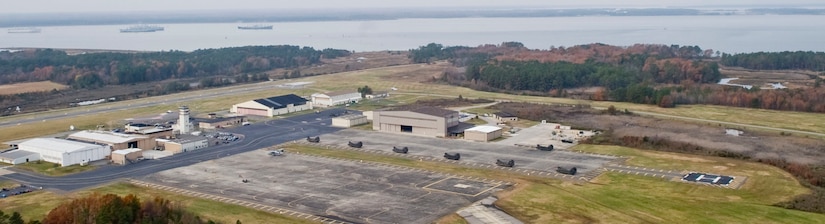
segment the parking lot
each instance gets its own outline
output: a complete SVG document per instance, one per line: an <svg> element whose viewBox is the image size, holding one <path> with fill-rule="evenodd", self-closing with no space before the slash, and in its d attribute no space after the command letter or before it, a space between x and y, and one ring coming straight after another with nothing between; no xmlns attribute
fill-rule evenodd
<svg viewBox="0 0 825 224"><path fill-rule="evenodd" d="M0 198L4 198L22 194L30 193L30 192L41 189L38 187L31 186L25 185L18 185L20 186L9 188L4 188L0 189Z"/></svg>
<svg viewBox="0 0 825 224"><path fill-rule="evenodd" d="M320 136L321 140L320 144L346 146L349 141L363 141L363 149L392 152L393 146L409 148L408 154L441 158L444 153L461 153L461 161L485 164L495 164L497 159L508 160L515 160L515 168L527 169L548 172L555 172L556 167L577 167L579 174L585 174L601 167L605 164L616 159L616 157L604 155L585 154L568 151L541 151L531 148L489 143L484 143L461 140L447 139L371 131L364 131L348 129Z"/></svg>
<svg viewBox="0 0 825 224"><path fill-rule="evenodd" d="M515 145L534 146L538 144L543 146L554 145L554 148L561 149L567 149L577 144L579 139L586 137L592 136L594 133L588 130L576 130L564 129L564 126L558 124L546 123L542 123L531 127L522 129L521 129L507 138L499 141L494 142L495 144L506 145Z"/></svg>
<svg viewBox="0 0 825 224"><path fill-rule="evenodd" d="M338 220L356 223L431 223L435 220L490 195L494 190L506 187L507 183L485 180L472 180L443 174L408 168L288 153L283 156L269 156L265 150L257 150L206 162L156 173L140 180L184 189L264 204Z"/></svg>

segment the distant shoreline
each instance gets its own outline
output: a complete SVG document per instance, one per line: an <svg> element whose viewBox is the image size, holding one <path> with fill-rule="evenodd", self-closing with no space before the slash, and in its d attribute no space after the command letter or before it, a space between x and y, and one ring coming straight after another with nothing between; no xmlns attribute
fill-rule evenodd
<svg viewBox="0 0 825 224"><path fill-rule="evenodd" d="M782 15L786 16L799 15L825 15L825 5L806 7L770 7L762 8L758 6L735 8L620 8L533 8L462 8L374 9L330 10L273 10L195 11L120 12L56 13L22 13L0 14L0 28L43 26L115 25L142 23L161 24L192 23L231 23L235 22L250 23L266 22L270 23L281 22L361 21L391 20L404 19L440 19L463 18L531 18L545 17L628 16L738 16L761 15Z"/></svg>
<svg viewBox="0 0 825 224"><path fill-rule="evenodd" d="M156 51L149 51L127 50L103 49L84 49L62 48L45 48L23 47L9 47L5 48L0 48L0 51L7 51L5 50L14 51L28 51L41 50L50 49L62 51L66 52L69 55L76 55L88 53L137 53L158 52Z"/></svg>

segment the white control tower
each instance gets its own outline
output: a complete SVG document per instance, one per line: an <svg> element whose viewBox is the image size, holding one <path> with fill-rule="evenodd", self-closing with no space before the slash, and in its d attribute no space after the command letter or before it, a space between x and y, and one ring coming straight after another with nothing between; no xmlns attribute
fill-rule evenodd
<svg viewBox="0 0 825 224"><path fill-rule="evenodd" d="M192 130L192 126L190 122L190 112L188 106L180 106L179 109L179 119L178 124L177 126L180 134L189 134Z"/></svg>

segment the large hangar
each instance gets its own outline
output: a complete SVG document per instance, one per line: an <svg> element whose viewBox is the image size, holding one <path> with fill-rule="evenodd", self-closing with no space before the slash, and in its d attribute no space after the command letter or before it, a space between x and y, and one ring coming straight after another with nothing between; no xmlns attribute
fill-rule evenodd
<svg viewBox="0 0 825 224"><path fill-rule="evenodd" d="M229 112L240 114L270 117L283 114L312 109L312 104L306 99L293 94L288 94L274 97L258 99L245 102L233 105Z"/></svg>
<svg viewBox="0 0 825 224"><path fill-rule="evenodd" d="M37 153L40 154L40 158L45 161L59 164L64 167L76 164L81 164L104 159L110 155L111 151L108 146L80 142L62 139L52 138L36 138L20 143L18 146L20 150Z"/></svg>
<svg viewBox="0 0 825 224"><path fill-rule="evenodd" d="M156 145L155 141L151 138L144 136L100 131L87 130L74 133L66 137L69 139L99 144L110 145L112 150L118 150L131 148L150 149L154 149Z"/></svg>
<svg viewBox="0 0 825 224"><path fill-rule="evenodd" d="M373 129L379 131L401 133L407 133L425 136L444 137L448 136L448 128L459 125L459 112L440 108L423 106L425 107L400 108L388 111L373 111Z"/></svg>

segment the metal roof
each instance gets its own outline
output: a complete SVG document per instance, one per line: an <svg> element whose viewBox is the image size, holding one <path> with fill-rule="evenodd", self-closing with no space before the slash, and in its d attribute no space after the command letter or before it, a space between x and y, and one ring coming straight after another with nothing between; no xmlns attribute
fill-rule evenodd
<svg viewBox="0 0 825 224"><path fill-rule="evenodd" d="M428 106L401 106L403 107L399 107L391 109L391 111L409 111L424 114L440 117L445 117L452 114L457 114L458 112L456 111L440 108Z"/></svg>
<svg viewBox="0 0 825 224"><path fill-rule="evenodd" d="M128 149L124 149L113 151L112 154L117 154L124 155L135 152L142 151L141 149L137 148L130 148Z"/></svg>
<svg viewBox="0 0 825 224"><path fill-rule="evenodd" d="M138 139L144 139L145 137L133 135L100 131L94 131L88 130L86 131L82 131L72 134L67 138L73 139L90 140L98 142L115 144L118 143L124 143L134 141Z"/></svg>
<svg viewBox="0 0 825 224"><path fill-rule="evenodd" d="M13 160L19 158L28 156L34 154L39 154L37 153L28 151L20 150L13 150L8 152L2 153L0 153L0 158L5 158L9 160Z"/></svg>
<svg viewBox="0 0 825 224"><path fill-rule="evenodd" d="M308 100L294 94L289 94L287 95L283 95L274 97L252 100L258 103L270 108L275 109L285 108L288 104L299 105L305 105Z"/></svg>
<svg viewBox="0 0 825 224"><path fill-rule="evenodd" d="M349 115L345 115L334 118L332 119L338 119L351 120L363 118L367 118L366 117L365 115L357 114L347 114Z"/></svg>
<svg viewBox="0 0 825 224"><path fill-rule="evenodd" d="M485 133L491 133L502 129L501 127L493 126L478 126L464 130L467 131L475 131Z"/></svg>
<svg viewBox="0 0 825 224"><path fill-rule="evenodd" d="M99 145L63 139L53 138L36 138L20 143L19 148L26 151L33 150L43 150L61 153L68 153L103 147Z"/></svg>

